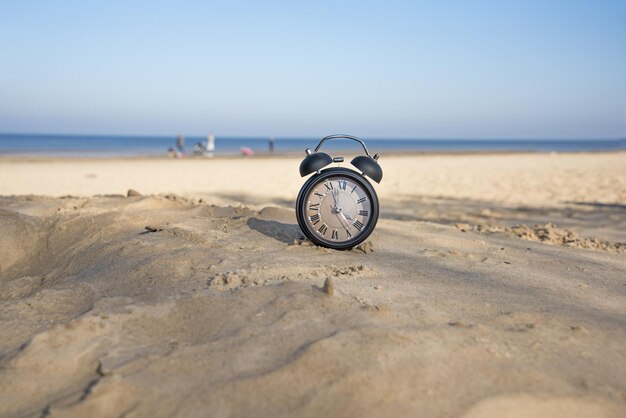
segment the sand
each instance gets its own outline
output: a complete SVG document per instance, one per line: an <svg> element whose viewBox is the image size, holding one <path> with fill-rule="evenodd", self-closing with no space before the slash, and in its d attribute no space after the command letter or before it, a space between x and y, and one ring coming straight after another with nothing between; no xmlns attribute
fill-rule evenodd
<svg viewBox="0 0 626 418"><path fill-rule="evenodd" d="M292 205L302 180L297 173L299 158L187 160L134 159L102 161L0 158L0 416L211 417L297 416L621 417L626 413L626 153L530 154L382 156L385 178L377 187L382 211L378 226L365 246L341 253L309 245L298 230Z"/></svg>

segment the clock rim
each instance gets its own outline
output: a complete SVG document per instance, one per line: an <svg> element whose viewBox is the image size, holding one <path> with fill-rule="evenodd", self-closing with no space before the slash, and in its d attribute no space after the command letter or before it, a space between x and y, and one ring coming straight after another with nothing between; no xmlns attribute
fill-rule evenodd
<svg viewBox="0 0 626 418"><path fill-rule="evenodd" d="M356 246L366 240L373 231L377 223L379 212L379 204L377 195L373 187L365 177L357 172L343 167L335 167L323 170L309 178L301 188L297 198L295 207L296 211L296 216L300 229L309 240L319 246L339 250L347 250ZM306 203L305 199L313 185L318 183L326 178L340 175L348 177L361 185L371 199L372 205L370 221L367 225L366 229L355 238L338 244L324 241L319 238L308 228L305 220L306 212L304 206Z"/></svg>

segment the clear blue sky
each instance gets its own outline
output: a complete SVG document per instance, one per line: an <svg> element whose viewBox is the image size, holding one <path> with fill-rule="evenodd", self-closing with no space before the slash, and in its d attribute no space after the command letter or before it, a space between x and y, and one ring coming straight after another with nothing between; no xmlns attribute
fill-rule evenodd
<svg viewBox="0 0 626 418"><path fill-rule="evenodd" d="M625 27L626 10L625 1L378 1L186 1L0 1L0 132L131 134L206 134L210 129L220 135L318 136L336 131L372 137L467 138L611 138L625 135L626 57Z"/></svg>

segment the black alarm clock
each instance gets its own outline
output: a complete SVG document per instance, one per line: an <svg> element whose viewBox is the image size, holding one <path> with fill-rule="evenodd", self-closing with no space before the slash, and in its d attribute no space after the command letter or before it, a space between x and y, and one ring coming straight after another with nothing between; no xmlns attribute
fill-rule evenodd
<svg viewBox="0 0 626 418"><path fill-rule="evenodd" d="M306 149L306 156L300 165L299 172L302 177L315 173L305 182L298 195L295 208L298 223L302 231L308 239L317 245L339 250L349 249L363 242L373 231L377 223L379 212L379 202L375 191L366 176L378 183L382 180L382 170L378 163L379 154L371 156L364 142L359 138L348 135L331 135L323 138L314 150ZM322 169L332 163L340 163L344 161L343 157L332 157L326 153L319 151L325 141L338 138L349 139L360 143L365 153L354 158L351 163L357 170L340 167Z"/></svg>

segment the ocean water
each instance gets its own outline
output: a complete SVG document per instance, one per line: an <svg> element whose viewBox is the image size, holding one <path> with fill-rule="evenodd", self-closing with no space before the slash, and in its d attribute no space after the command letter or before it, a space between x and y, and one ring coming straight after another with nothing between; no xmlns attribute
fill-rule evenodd
<svg viewBox="0 0 626 418"><path fill-rule="evenodd" d="M169 147L175 148L175 136L121 136L0 134L0 155L81 157L165 156ZM585 140L562 140L558 139L536 140L491 140L469 139L407 139L363 138L371 154L380 153L411 151L434 152L511 151L557 152L600 151L626 150L626 140L589 139ZM256 137L216 137L216 155L238 155L242 146L250 148L257 154L269 154L268 138ZM275 142L275 153L291 153L304 154L305 148L315 148L320 138L298 138L276 137ZM333 140L325 143L322 149L332 152L343 151L357 153L360 147L357 143L349 140ZM192 155L194 144L207 138L190 136L185 138L185 154Z"/></svg>

